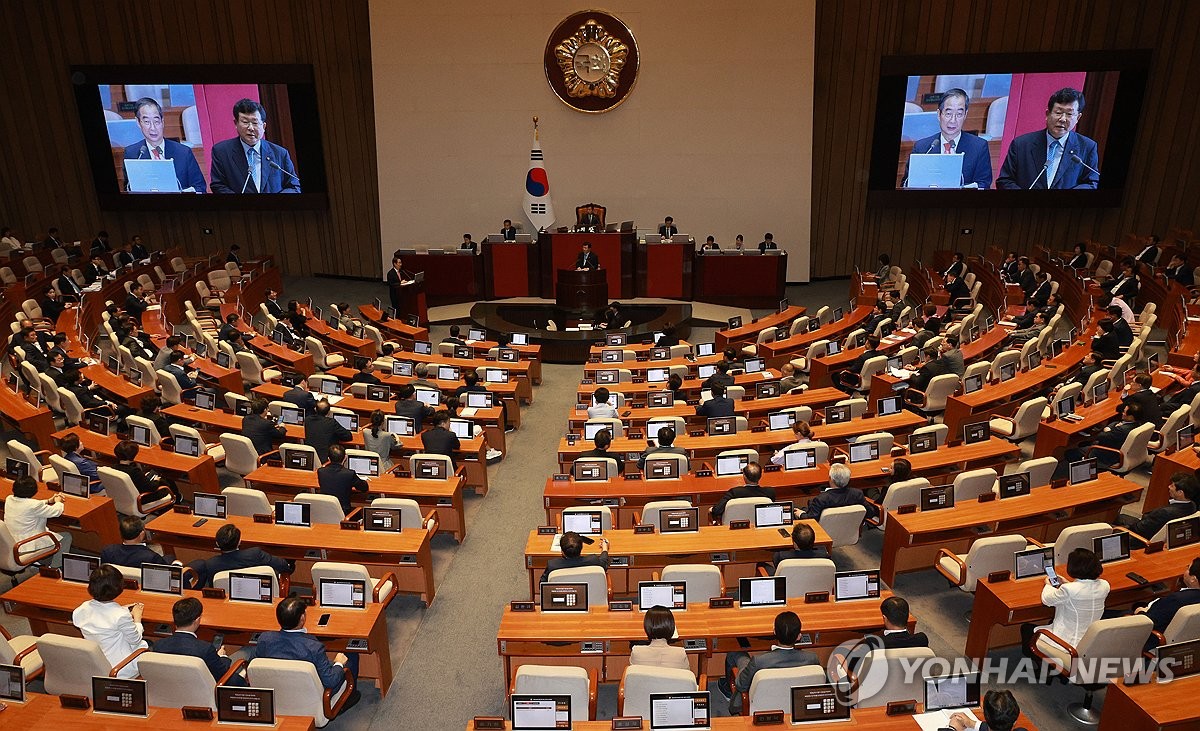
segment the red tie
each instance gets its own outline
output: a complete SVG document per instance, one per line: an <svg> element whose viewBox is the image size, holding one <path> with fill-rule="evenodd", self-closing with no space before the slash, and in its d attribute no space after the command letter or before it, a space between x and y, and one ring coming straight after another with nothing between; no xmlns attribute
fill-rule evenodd
<svg viewBox="0 0 1200 731"><path fill-rule="evenodd" d="M948 141L944 145L944 154L952 154L952 143Z"/></svg>
<svg viewBox="0 0 1200 731"><path fill-rule="evenodd" d="M153 150L153 158L157 160L162 159L160 151L158 147L154 147ZM947 143L947 149L950 147Z"/></svg>

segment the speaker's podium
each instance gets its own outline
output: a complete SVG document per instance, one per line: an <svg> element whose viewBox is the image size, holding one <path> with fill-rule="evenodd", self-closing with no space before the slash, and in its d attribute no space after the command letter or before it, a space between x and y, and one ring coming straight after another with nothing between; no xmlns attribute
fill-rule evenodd
<svg viewBox="0 0 1200 731"><path fill-rule="evenodd" d="M606 300L634 298L635 247L636 237L632 222L624 222L617 230L605 230L605 208L597 204L591 203L577 207L577 229L586 226L597 228L594 233L569 232L565 229L540 234L537 243L540 250L542 297L552 297L563 307L561 283L567 283L575 288L571 292L574 297L581 286L589 286L597 282L603 283ZM574 272L575 262L584 242L589 243L599 262L600 268L591 272ZM589 304L571 309L602 309L608 301L588 300ZM590 275L587 281L581 281L575 275Z"/></svg>
<svg viewBox="0 0 1200 731"><path fill-rule="evenodd" d="M405 285L390 283L390 292L391 300L400 316L411 315L417 316L420 326L428 325L427 309L424 276L422 271L413 283Z"/></svg>
<svg viewBox="0 0 1200 731"><path fill-rule="evenodd" d="M556 304L561 308L578 311L592 311L604 309L608 302L608 289L607 274L604 269L578 271L571 269L560 269L557 273L555 294Z"/></svg>

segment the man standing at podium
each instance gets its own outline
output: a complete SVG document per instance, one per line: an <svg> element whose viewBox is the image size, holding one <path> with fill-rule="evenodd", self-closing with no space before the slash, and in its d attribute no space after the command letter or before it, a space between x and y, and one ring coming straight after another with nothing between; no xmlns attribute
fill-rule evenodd
<svg viewBox="0 0 1200 731"><path fill-rule="evenodd" d="M575 267L576 271L596 270L600 266L597 256L592 252L590 242L582 242L581 251L577 256Z"/></svg>
<svg viewBox="0 0 1200 731"><path fill-rule="evenodd" d="M511 241L515 242L517 238L517 229L512 224L511 220L505 219L500 233L501 233L503 241Z"/></svg>
<svg viewBox="0 0 1200 731"><path fill-rule="evenodd" d="M415 276L410 272L402 268L402 259L399 257L394 257L392 261L392 268L387 272L386 280L390 286L389 289L392 307L399 312L399 291L398 287L393 285L412 285L415 281Z"/></svg>

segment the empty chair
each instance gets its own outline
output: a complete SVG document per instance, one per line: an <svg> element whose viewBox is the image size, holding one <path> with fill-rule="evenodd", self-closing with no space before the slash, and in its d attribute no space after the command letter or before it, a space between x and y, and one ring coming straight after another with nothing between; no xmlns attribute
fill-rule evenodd
<svg viewBox="0 0 1200 731"><path fill-rule="evenodd" d="M867 515L867 507L860 505L846 506L826 509L821 512L818 522L832 540L831 547L835 548L858 544L860 537L862 524Z"/></svg>
<svg viewBox="0 0 1200 731"><path fill-rule="evenodd" d="M786 592L788 598L798 598L812 592L832 592L835 579L836 567L831 558L815 558L801 559L794 558L782 560L775 568L774 576L785 576Z"/></svg>
<svg viewBox="0 0 1200 731"><path fill-rule="evenodd" d="M912 433L909 439L910 445L913 437L927 434L935 434L935 445L940 448L945 445L949 432L949 427L944 424L935 424L931 425L927 425L916 428Z"/></svg>
<svg viewBox="0 0 1200 731"><path fill-rule="evenodd" d="M92 693L92 677L116 677L121 668L146 651L140 648L114 668L106 657L98 643L83 638L47 633L38 638L37 645L44 667L44 691L51 695L81 695L90 698Z"/></svg>
<svg viewBox="0 0 1200 731"><path fill-rule="evenodd" d="M241 351L236 353L237 363L242 375L243 380L249 385L260 385L266 382L275 381L281 377L281 372L275 369L264 369L257 356L252 353Z"/></svg>
<svg viewBox="0 0 1200 731"><path fill-rule="evenodd" d="M675 581L683 581L686 586L686 596L688 603L704 603L713 597L719 597L724 595L723 577L719 568L713 565L689 564L679 564L664 567L661 572L661 580L666 582Z"/></svg>
<svg viewBox="0 0 1200 731"><path fill-rule="evenodd" d="M660 501L650 501L645 504L637 520L638 524L659 526L660 522L660 511L665 510L693 507L689 500L662 500Z"/></svg>
<svg viewBox="0 0 1200 731"><path fill-rule="evenodd" d="M836 402L835 406L850 406L851 418L856 419L860 418L866 413L868 406L866 398L851 398L841 400Z"/></svg>
<svg viewBox="0 0 1200 731"><path fill-rule="evenodd" d="M956 476L953 485L954 499L956 504L978 500L980 495L991 492L996 483L998 476L995 470L991 468L985 468L960 473Z"/></svg>
<svg viewBox="0 0 1200 731"><path fill-rule="evenodd" d="M1044 412L1049 404L1045 397L1038 397L1022 402L1012 418L999 415L993 415L989 421L991 432L1014 442L1019 442L1036 434Z"/></svg>
<svg viewBox="0 0 1200 731"><path fill-rule="evenodd" d="M254 566L235 570L237 573L248 574L264 577L269 577L271 581L271 600L281 598L280 584L279 579L273 568L269 566ZM224 590L228 596L231 571L220 571L212 576L212 587Z"/></svg>
<svg viewBox="0 0 1200 731"><path fill-rule="evenodd" d="M40 482L44 482L54 479L55 475L53 467L43 463L43 459L48 463L49 451L43 450L36 452L19 440L11 439L6 443L12 457L30 464L31 475Z"/></svg>
<svg viewBox="0 0 1200 731"><path fill-rule="evenodd" d="M1005 350L996 355L992 362L989 379L993 381L999 381L1001 376L1001 370L1006 366L1012 364L1017 364L1019 366L1021 359L1021 350Z"/></svg>
<svg viewBox="0 0 1200 731"><path fill-rule="evenodd" d="M247 679L251 686L273 689L276 708L286 710L287 715L312 717L315 727L322 728L336 717L354 690L354 682L349 670L345 670L345 682L335 691L324 688L314 665L308 661L256 658L247 665Z"/></svg>
<svg viewBox="0 0 1200 731"><path fill-rule="evenodd" d="M828 350L829 340L823 339L812 342L804 355L793 359L790 362L798 373L807 374L810 372L810 366L813 360L827 356Z"/></svg>
<svg viewBox="0 0 1200 731"><path fill-rule="evenodd" d="M920 505L921 490L930 486L928 479L920 477L894 483L889 486L882 500L878 505L879 515L875 520L880 527L886 528L888 513L905 505Z"/></svg>
<svg viewBox="0 0 1200 731"><path fill-rule="evenodd" d="M226 497L226 506L227 514L248 517L258 514L274 514L273 506L263 491L255 489L232 487L226 487L220 493Z"/></svg>
<svg viewBox="0 0 1200 731"><path fill-rule="evenodd" d="M677 435L687 434L686 422L683 417L673 416L670 417L655 417L647 420L645 433L648 438L656 439L660 430L665 427L672 427Z"/></svg>
<svg viewBox="0 0 1200 731"><path fill-rule="evenodd" d="M868 697L857 698L856 708L871 708L882 707L892 702L923 697L925 672L912 672L913 666L923 660L931 660L935 658L933 650L927 647L913 648L873 650L865 655L858 668L858 687L862 687L863 681L873 675L873 666L881 664L886 667L885 680L882 686Z"/></svg>
<svg viewBox="0 0 1200 731"><path fill-rule="evenodd" d="M1058 465L1058 460L1052 457L1046 457L1022 461L1013 472L1019 473L1024 471L1029 473L1031 488L1048 485Z"/></svg>
<svg viewBox="0 0 1200 731"><path fill-rule="evenodd" d="M582 457L576 459L573 463L572 471L575 476L578 477L580 465L597 464L602 465L604 478L609 479L618 474L619 470L617 459L610 457Z"/></svg>
<svg viewBox="0 0 1200 731"><path fill-rule="evenodd" d="M622 676L618 691L620 716L640 716L646 719L650 718L650 695L656 693L695 692L698 686L696 677L688 670L638 665L629 665ZM703 682L699 687L703 689Z"/></svg>
<svg viewBox="0 0 1200 731"><path fill-rule="evenodd" d="M821 666L808 665L796 667L766 668L756 671L742 705L743 713L751 715L759 711L782 709L790 709L792 700L791 688L824 684L827 680L825 672Z"/></svg>
<svg viewBox="0 0 1200 731"><path fill-rule="evenodd" d="M967 592L974 592L977 582L982 578L995 571L1013 569L1013 554L1026 549L1027 541L1023 536L1015 535L980 538L972 544L966 556L959 556L946 549L939 549L935 569L945 577L955 586Z"/></svg>
<svg viewBox="0 0 1200 731"><path fill-rule="evenodd" d="M41 676L43 672L43 662L36 646L38 637L30 635L23 635L13 636L4 628L0 626L0 664L7 665L17 665L21 667L26 683Z"/></svg>
<svg viewBox="0 0 1200 731"><path fill-rule="evenodd" d="M571 699L572 720L583 716L583 709L587 709L587 720L593 720L596 716L597 691L598 677L596 671L577 667L524 664L518 668L511 689L511 694L534 695L568 695Z"/></svg>
<svg viewBox="0 0 1200 731"><path fill-rule="evenodd" d="M601 531L608 531L612 529L612 514L611 509L607 506L592 506L581 506L567 507L563 509L561 514L563 518L559 526L565 525L566 521L565 516L572 514L598 512L601 514Z"/></svg>
<svg viewBox="0 0 1200 731"><path fill-rule="evenodd" d="M146 681L148 705L155 708L172 708L195 707L215 709L215 688L219 684L223 684L241 669L243 661L234 662L218 684L202 658L195 656L147 651L138 657L138 668L142 678Z"/></svg>
<svg viewBox="0 0 1200 731"><path fill-rule="evenodd" d="M27 256L22 260L22 264L25 269L26 273L42 273L44 270L43 266L36 256Z"/></svg>
<svg viewBox="0 0 1200 731"><path fill-rule="evenodd" d="M321 579L347 579L363 581L372 590L366 594L366 603L380 603L387 604L394 596L398 588L398 582L394 573L389 571L380 578L372 577L365 566L358 564L323 561L319 561L312 564L311 573L314 590L319 590L319 584Z"/></svg>
<svg viewBox="0 0 1200 731"><path fill-rule="evenodd" d="M607 606L611 596L611 589L606 571L602 566L581 566L579 567L557 569L549 573L547 583L580 583L587 584L588 590L588 606Z"/></svg>
<svg viewBox="0 0 1200 731"><path fill-rule="evenodd" d="M400 511L402 530L408 530L425 529L435 533L437 525L436 511L430 511L427 515L422 513L419 504L411 498L376 498L369 503L373 507L395 509Z"/></svg>
<svg viewBox="0 0 1200 731"><path fill-rule="evenodd" d="M201 455L207 455L213 457L214 461L221 465L224 461L225 455L224 449L219 443L206 443L203 439L199 431L190 426L175 424L170 424L169 429L170 435L175 438L182 437L190 438L196 440L199 445Z"/></svg>
<svg viewBox="0 0 1200 731"><path fill-rule="evenodd" d="M319 369L326 370L338 367L345 364L345 356L334 353L327 353L324 346L319 340L311 336L304 339L308 352L312 354L314 362Z"/></svg>
<svg viewBox="0 0 1200 731"><path fill-rule="evenodd" d="M129 415L126 419L127 424L131 427L140 427L146 429L149 435L150 447L158 446L162 441L162 436L159 432L154 422L147 418L137 415Z"/></svg>
<svg viewBox="0 0 1200 731"><path fill-rule="evenodd" d="M310 515L312 523L339 525L346 517L339 500L331 495L302 493L293 498L295 502L304 503L310 505Z"/></svg>
<svg viewBox="0 0 1200 731"><path fill-rule="evenodd" d="M923 413L930 414L945 411L947 400L962 385L959 377L953 374L943 374L934 377L923 392L910 387L903 392L906 401L917 408Z"/></svg>
<svg viewBox="0 0 1200 731"><path fill-rule="evenodd" d="M250 439L240 434L226 432L219 436L220 445L223 449L225 454L225 468L243 479L257 469L259 462L259 456Z"/></svg>
<svg viewBox="0 0 1200 731"><path fill-rule="evenodd" d="M1191 409L1190 405L1181 405L1167 416L1163 426L1156 431L1147 445L1148 451L1155 454L1170 449L1178 449L1178 431L1188 424L1188 420Z"/></svg>
<svg viewBox="0 0 1200 731"><path fill-rule="evenodd" d="M619 438L624 436L624 426L621 420L617 418L607 417L589 418L585 423L585 433L589 426L595 427L602 426L610 430L611 434L614 438Z"/></svg>
<svg viewBox="0 0 1200 731"><path fill-rule="evenodd" d="M1055 392L1048 406L1043 412L1042 417L1047 418L1052 414L1057 415L1058 405L1059 403L1068 399L1073 399L1075 404L1079 404L1081 395L1083 390L1083 384L1074 382L1064 385Z"/></svg>
<svg viewBox="0 0 1200 731"><path fill-rule="evenodd" d="M150 515L162 512L171 507L176 500L169 494L159 498L153 498L154 493L140 494L127 473L104 466L99 466L98 473L106 495L112 499L118 513L145 518Z"/></svg>
<svg viewBox="0 0 1200 731"><path fill-rule="evenodd" d="M875 432L851 437L848 441L849 444L860 443L878 442L879 446L879 453L882 457L888 455L896 442L893 434L886 432Z"/></svg>

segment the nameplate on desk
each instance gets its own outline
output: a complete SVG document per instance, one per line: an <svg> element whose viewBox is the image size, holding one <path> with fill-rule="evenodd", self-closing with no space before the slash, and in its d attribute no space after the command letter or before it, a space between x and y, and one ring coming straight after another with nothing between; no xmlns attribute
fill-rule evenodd
<svg viewBox="0 0 1200 731"><path fill-rule="evenodd" d="M453 503L452 498L438 498L435 506L442 507L452 507Z"/></svg>
<svg viewBox="0 0 1200 731"><path fill-rule="evenodd" d="M545 526L537 526L537 535L556 535L558 531L557 527L552 525Z"/></svg>
<svg viewBox="0 0 1200 731"><path fill-rule="evenodd" d="M359 522L351 520L344 520L339 523L341 530L359 530L363 527Z"/></svg>
<svg viewBox="0 0 1200 731"><path fill-rule="evenodd" d="M825 603L829 601L829 597L830 595L828 591L821 591L817 592L807 592L804 597L805 604L821 603Z"/></svg>
<svg viewBox="0 0 1200 731"><path fill-rule="evenodd" d="M194 721L211 722L213 719L213 713L212 709L204 707L188 706L183 706L181 710L183 720L188 721Z"/></svg>
<svg viewBox="0 0 1200 731"><path fill-rule="evenodd" d="M633 529L635 535L655 534L655 526L652 524L646 524L644 525L635 525Z"/></svg>
<svg viewBox="0 0 1200 731"><path fill-rule="evenodd" d="M189 515L193 514L193 510L191 507L183 505L174 505L172 512L178 514Z"/></svg>
<svg viewBox="0 0 1200 731"><path fill-rule="evenodd" d="M595 383L594 379L590 379L586 378L581 380L581 385L592 385Z"/></svg>
<svg viewBox="0 0 1200 731"><path fill-rule="evenodd" d="M610 558L610 567L627 568L630 564L630 558L627 556L614 556Z"/></svg>
<svg viewBox="0 0 1200 731"><path fill-rule="evenodd" d="M783 470L783 466L778 464L769 464L762 466L762 472L765 473L779 472Z"/></svg>
<svg viewBox="0 0 1200 731"><path fill-rule="evenodd" d="M731 559L729 552L714 552L710 554L710 562L715 564L718 563L728 563Z"/></svg>
<svg viewBox="0 0 1200 731"><path fill-rule="evenodd" d="M1164 541L1155 541L1147 544L1144 552L1147 554L1151 554L1159 552L1164 549Z"/></svg>
<svg viewBox="0 0 1200 731"><path fill-rule="evenodd" d="M916 513L917 511L917 504L906 504L898 506L897 513L902 515Z"/></svg>
<svg viewBox="0 0 1200 731"><path fill-rule="evenodd" d="M501 730L506 728L505 721L503 717L477 717L473 718L473 728L480 731L487 730Z"/></svg>
<svg viewBox="0 0 1200 731"><path fill-rule="evenodd" d="M202 598L222 600L226 599L226 592L223 588L202 588Z"/></svg>
<svg viewBox="0 0 1200 731"><path fill-rule="evenodd" d="M603 654L606 650L606 642L602 641L583 641L580 645L580 650L581 654Z"/></svg>
<svg viewBox="0 0 1200 731"><path fill-rule="evenodd" d="M411 472L403 469L395 473L398 478L405 479L411 479Z"/></svg>
<svg viewBox="0 0 1200 731"><path fill-rule="evenodd" d="M510 602L510 610L513 612L534 612L536 607L535 601L523 601L515 600Z"/></svg>
<svg viewBox="0 0 1200 731"><path fill-rule="evenodd" d="M761 726L782 725L784 722L784 711L780 710L773 710L769 711L759 711L753 713L752 726Z"/></svg>
<svg viewBox="0 0 1200 731"><path fill-rule="evenodd" d="M568 446L575 446L578 436L574 434L568 434L565 436Z"/></svg>
<svg viewBox="0 0 1200 731"><path fill-rule="evenodd" d="M631 612L633 604L632 600L614 600L609 602L608 606L609 612Z"/></svg>
<svg viewBox="0 0 1200 731"><path fill-rule="evenodd" d="M642 479L642 473L627 473L623 475L623 476L626 481L638 481Z"/></svg>
<svg viewBox="0 0 1200 731"><path fill-rule="evenodd" d="M705 436L705 432L702 430L698 430L694 431L689 431L687 436L695 438Z"/></svg>
<svg viewBox="0 0 1200 731"><path fill-rule="evenodd" d="M90 706L90 699L86 696L67 694L63 694L59 696L60 702L60 706L65 709L87 710Z"/></svg>
<svg viewBox="0 0 1200 731"><path fill-rule="evenodd" d="M625 730L630 731L643 729L643 719L640 716L636 717L613 717L611 727L615 731L620 731Z"/></svg>
<svg viewBox="0 0 1200 731"><path fill-rule="evenodd" d="M631 404L630 405L631 409L641 409L646 408L646 404L642 403L633 403Z"/></svg>
<svg viewBox="0 0 1200 731"><path fill-rule="evenodd" d="M39 567L39 576L50 579L61 579L61 570L47 566Z"/></svg>
<svg viewBox="0 0 1200 731"><path fill-rule="evenodd" d="M707 641L702 638L693 638L691 639L685 639L683 644L685 651L707 651Z"/></svg>
<svg viewBox="0 0 1200 731"><path fill-rule="evenodd" d="M1050 485L1051 489L1057 489L1065 487L1069 484L1069 480L1066 478L1061 478L1050 481Z"/></svg>
<svg viewBox="0 0 1200 731"><path fill-rule="evenodd" d="M253 514L253 523L271 524L275 521L273 521L274 516L270 514Z"/></svg>
<svg viewBox="0 0 1200 731"><path fill-rule="evenodd" d="M710 597L709 604L710 609L719 609L732 608L734 605L734 601L733 597Z"/></svg>
<svg viewBox="0 0 1200 731"><path fill-rule="evenodd" d="M1002 583L1010 580L1011 576L1011 571L1007 570L991 571L987 576L987 583Z"/></svg>
<svg viewBox="0 0 1200 731"><path fill-rule="evenodd" d="M767 426L757 426L753 427L749 430L753 433L762 433L767 431Z"/></svg>
<svg viewBox="0 0 1200 731"><path fill-rule="evenodd" d="M326 560L326 550L322 548L320 549L309 549L305 551L304 558L307 559Z"/></svg>
<svg viewBox="0 0 1200 731"><path fill-rule="evenodd" d="M364 638L357 638L349 640L347 644L347 650L357 652L365 652L369 649L368 640Z"/></svg>
<svg viewBox="0 0 1200 731"><path fill-rule="evenodd" d="M979 495L978 498L978 503L986 503L994 501L998 496L994 493L989 491Z"/></svg>
<svg viewBox="0 0 1200 731"><path fill-rule="evenodd" d="M570 481L570 474L557 473L553 475L553 482L566 482Z"/></svg>
<svg viewBox="0 0 1200 731"><path fill-rule="evenodd" d="M916 713L916 700L890 701L886 707L886 716L910 716Z"/></svg>
<svg viewBox="0 0 1200 731"><path fill-rule="evenodd" d="M728 526L730 530L741 530L750 528L750 520L746 519L741 520L734 520L730 521Z"/></svg>
<svg viewBox="0 0 1200 731"><path fill-rule="evenodd" d="M643 377L632 377L630 381L634 384L642 384L646 382L646 379Z"/></svg>
<svg viewBox="0 0 1200 731"><path fill-rule="evenodd" d="M713 469L701 469L696 471L696 476L700 478L713 477Z"/></svg>
<svg viewBox="0 0 1200 731"><path fill-rule="evenodd" d="M694 400L686 400L685 403L690 406L699 406L700 404L699 398Z"/></svg>
<svg viewBox="0 0 1200 731"><path fill-rule="evenodd" d="M628 435L628 439L638 440L646 438L644 432L637 432L631 431Z"/></svg>
<svg viewBox="0 0 1200 731"><path fill-rule="evenodd" d="M601 360L599 356L589 356L588 360L586 361L590 364L595 363L600 363Z"/></svg>
<svg viewBox="0 0 1200 731"><path fill-rule="evenodd" d="M139 585L137 579L129 578L124 578L122 584L123 588L128 590L135 591L139 591Z"/></svg>

